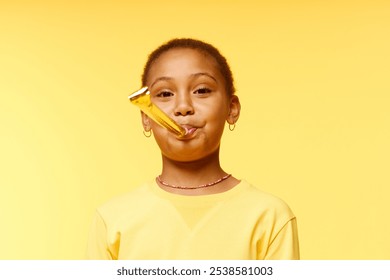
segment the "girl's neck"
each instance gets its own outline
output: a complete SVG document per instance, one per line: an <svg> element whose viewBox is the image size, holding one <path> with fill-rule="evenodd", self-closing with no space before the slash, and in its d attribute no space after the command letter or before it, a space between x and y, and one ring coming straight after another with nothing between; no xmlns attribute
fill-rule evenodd
<svg viewBox="0 0 390 280"><path fill-rule="evenodd" d="M228 174L221 168L219 160L219 152L212 154L205 158L189 162L178 162L163 156L163 167L161 175L161 179L166 183L177 186L186 186L195 187L214 182ZM186 195L203 195L219 193L230 189L240 182L232 176L227 179L219 183L209 187L189 189L173 188L167 187L158 182L159 186L166 191L177 194Z"/></svg>

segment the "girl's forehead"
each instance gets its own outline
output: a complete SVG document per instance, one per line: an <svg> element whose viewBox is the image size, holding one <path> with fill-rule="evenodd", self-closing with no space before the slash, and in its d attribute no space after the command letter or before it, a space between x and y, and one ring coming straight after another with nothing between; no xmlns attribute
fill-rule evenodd
<svg viewBox="0 0 390 280"><path fill-rule="evenodd" d="M184 71L196 71L201 69L206 70L213 72L217 75L221 75L216 61L213 57L206 53L199 50L187 48L176 48L167 51L161 54L153 63L150 68L149 77L160 74L160 72L172 71L177 72Z"/></svg>
<svg viewBox="0 0 390 280"><path fill-rule="evenodd" d="M159 58L156 59L155 63L158 63L159 61L168 62L172 60L183 60L196 61L196 60L210 64L216 64L216 60L210 55L203 51L195 49L187 48L175 48L167 51L161 54Z"/></svg>

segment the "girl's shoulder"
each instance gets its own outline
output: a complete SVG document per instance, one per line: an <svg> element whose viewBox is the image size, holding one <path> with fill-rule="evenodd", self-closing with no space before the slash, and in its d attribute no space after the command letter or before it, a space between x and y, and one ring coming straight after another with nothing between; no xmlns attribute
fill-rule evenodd
<svg viewBox="0 0 390 280"><path fill-rule="evenodd" d="M106 213L110 214L111 213L116 213L133 212L144 208L148 206L151 202L152 197L149 191L150 187L150 183L145 183L138 186L125 193L117 195L118 196L113 197L102 204L96 210L103 215Z"/></svg>
<svg viewBox="0 0 390 280"><path fill-rule="evenodd" d="M278 216L282 215L291 218L295 217L288 204L284 200L277 196L273 194L269 193L254 185L244 180L241 181L242 187L242 191L240 197L237 197L241 204L256 211L256 210L263 213L266 212L270 214L274 214Z"/></svg>

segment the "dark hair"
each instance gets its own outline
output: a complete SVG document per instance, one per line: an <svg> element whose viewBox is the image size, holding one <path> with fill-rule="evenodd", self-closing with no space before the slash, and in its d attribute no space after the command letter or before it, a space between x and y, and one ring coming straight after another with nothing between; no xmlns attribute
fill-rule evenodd
<svg viewBox="0 0 390 280"><path fill-rule="evenodd" d="M210 44L204 42L199 40L187 38L180 38L178 39L173 39L165 43L153 51L149 56L142 75L142 85L145 86L148 74L153 63L164 53L172 49L181 48L193 49L201 52L210 56L214 58L221 73L224 78L225 82L226 90L229 96L234 94L235 92L233 77L232 73L226 59L219 51L219 50Z"/></svg>

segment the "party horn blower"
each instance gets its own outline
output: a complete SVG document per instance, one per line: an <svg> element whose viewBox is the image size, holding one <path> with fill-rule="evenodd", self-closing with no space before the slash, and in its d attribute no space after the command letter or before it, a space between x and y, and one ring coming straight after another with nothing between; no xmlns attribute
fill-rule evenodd
<svg viewBox="0 0 390 280"><path fill-rule="evenodd" d="M151 102L150 92L147 87L144 87L139 90L135 92L128 97L131 103L137 106L143 112L158 124L172 132L180 137L186 136L186 130L175 122L169 117L160 109L156 105Z"/></svg>

